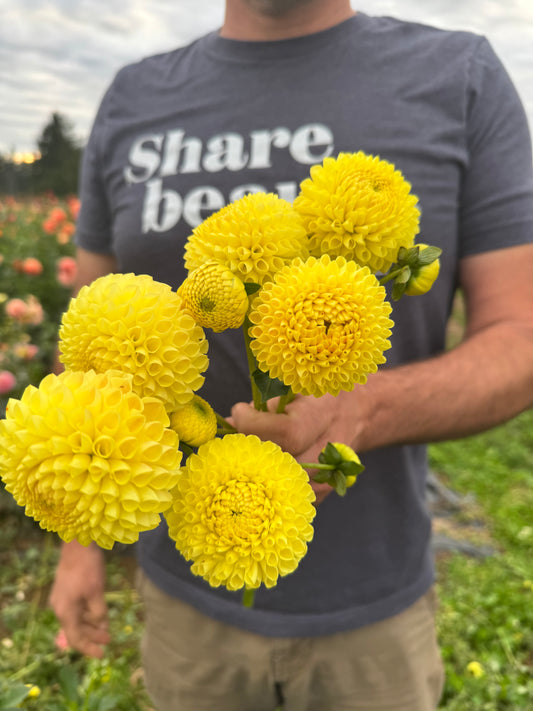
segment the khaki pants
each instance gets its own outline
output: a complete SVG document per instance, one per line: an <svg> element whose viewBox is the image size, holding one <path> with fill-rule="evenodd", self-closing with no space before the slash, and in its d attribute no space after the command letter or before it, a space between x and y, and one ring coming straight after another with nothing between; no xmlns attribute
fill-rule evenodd
<svg viewBox="0 0 533 711"><path fill-rule="evenodd" d="M146 686L158 711L274 711L279 706L285 711L435 711L443 685L443 668L435 637L436 592L431 590L406 611L387 620L348 632L312 638L274 638L264 637L215 621L188 605L164 594L140 570L138 576L139 590L145 602L145 628L142 651Z"/></svg>

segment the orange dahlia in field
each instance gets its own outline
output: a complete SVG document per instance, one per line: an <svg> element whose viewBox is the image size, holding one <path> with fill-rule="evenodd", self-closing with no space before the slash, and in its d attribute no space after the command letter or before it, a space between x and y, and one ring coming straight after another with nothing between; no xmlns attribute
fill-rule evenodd
<svg viewBox="0 0 533 711"><path fill-rule="evenodd" d="M295 257L307 257L307 236L301 219L290 203L271 193L254 193L246 196L226 206L206 219L196 228L188 239L185 249L185 267L191 272L210 260L224 265L243 281L260 284L272 278L273 274Z"/></svg>
<svg viewBox="0 0 533 711"><path fill-rule="evenodd" d="M76 298L72 299L60 326L60 359L67 369L83 371L93 369L98 373L114 368L133 375L133 390L141 396L158 397L170 411L186 403L203 384L204 378L201 374L208 366L207 350L208 344L202 329L184 308L182 298L167 285L156 281L147 275L111 274L94 281L91 285L83 287Z"/></svg>
<svg viewBox="0 0 533 711"><path fill-rule="evenodd" d="M311 167L310 177L302 182L299 194L294 202L294 208L301 216L309 237L309 253L317 257L328 253L331 257L342 256L363 266L368 266L372 272L386 272L395 261L400 247L411 247L418 232L420 212L417 206L418 198L410 192L411 187L394 165L378 157L359 152L354 154L342 153L336 158L326 158L322 164Z"/></svg>
<svg viewBox="0 0 533 711"><path fill-rule="evenodd" d="M327 254L318 259L297 260L277 273L274 282L265 284L257 296L249 316L252 326L249 331L251 338L250 347L257 361L259 369L289 386L293 392L318 397L326 393L337 395L341 389L350 391L356 383L365 383L368 374L376 372L378 365L385 362L384 351L390 347L389 337L393 323L388 317L392 309L386 298L385 289L367 267L361 267L340 257L332 261Z"/></svg>
<svg viewBox="0 0 533 711"><path fill-rule="evenodd" d="M192 563L191 572L204 578L212 587L225 586L230 590L255 589L264 584L267 588L276 585L278 578L294 571L307 550L307 544L313 537L312 521L315 515L314 494L305 471L292 456L270 441L262 441L254 435L233 434L210 440L189 457L174 490L172 507L165 513L170 535L182 555Z"/></svg>
<svg viewBox="0 0 533 711"><path fill-rule="evenodd" d="M39 387L28 386L19 400L9 400L5 420L0 422L0 472L6 488L21 507L45 529L56 532L65 541L76 539L85 546L93 541L103 548L111 548L114 542L132 543L138 539L139 532L154 528L160 523L160 515L171 504L170 490L178 481L181 456L178 436L169 427L169 418L162 403L153 398L141 398L133 392L132 377L116 371L104 373L66 371L59 375L50 375L43 379Z"/></svg>

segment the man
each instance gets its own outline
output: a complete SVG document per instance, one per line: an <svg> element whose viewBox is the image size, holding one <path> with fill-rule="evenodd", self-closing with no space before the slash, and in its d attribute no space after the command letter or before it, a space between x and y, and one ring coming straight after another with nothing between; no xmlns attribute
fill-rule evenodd
<svg viewBox="0 0 533 711"><path fill-rule="evenodd" d="M240 335L230 331L210 341L210 370L202 393L220 413L231 413L237 430L275 441L302 461L312 461L327 441L348 442L362 457L367 469L345 498L336 497L326 485L314 485L319 502L314 539L298 570L270 590L258 592L254 609L242 608L238 594L213 589L190 573L163 527L140 537L140 587L146 603L146 628L143 646L146 681L158 711L272 711L279 702L289 711L375 710L426 711L436 708L442 687L442 668L435 640L433 570L429 543L430 522L424 503L426 456L424 443L474 434L513 417L533 403L533 292L530 276L533 259L533 182L530 144L523 109L503 68L484 39L468 33L449 32L353 12L347 0L227 0L223 28L182 49L144 61L120 72L102 102L85 156L78 233L79 286L113 270L145 272L176 287L183 280L182 247L192 228L213 211L253 190L273 191L291 201L312 165L340 152L362 150L394 163L409 180L422 208L422 241L443 247L441 273L432 291L424 297L408 297L393 305L394 332L386 366L365 384L337 397L296 398L283 416L251 409ZM108 640L102 560L97 548L64 545L51 601L72 646L97 657ZM457 285L465 293L467 336L460 346L444 354L445 327Z"/></svg>

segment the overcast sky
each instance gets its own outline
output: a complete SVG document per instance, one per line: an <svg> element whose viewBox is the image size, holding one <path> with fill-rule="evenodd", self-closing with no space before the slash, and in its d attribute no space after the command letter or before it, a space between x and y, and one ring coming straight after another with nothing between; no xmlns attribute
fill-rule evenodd
<svg viewBox="0 0 533 711"><path fill-rule="evenodd" d="M224 0L77 0L0 0L0 153L35 151L38 137L54 110L70 118L79 140L85 141L100 98L118 68L143 56L182 45L221 24ZM448 28L474 30L487 36L506 65L525 103L531 126L533 126L533 0L353 0L354 8L375 15L386 14Z"/></svg>

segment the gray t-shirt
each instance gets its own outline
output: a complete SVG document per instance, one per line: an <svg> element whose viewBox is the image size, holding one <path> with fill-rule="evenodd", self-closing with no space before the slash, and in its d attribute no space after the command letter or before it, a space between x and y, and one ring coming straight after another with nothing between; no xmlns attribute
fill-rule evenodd
<svg viewBox="0 0 533 711"><path fill-rule="evenodd" d="M146 273L175 287L184 279L183 245L192 228L216 209L252 190L273 191L291 201L312 165L342 151L365 151L394 163L409 180L422 208L420 241L443 247L441 274L433 290L425 297L408 297L393 305L394 330L387 366L432 356L443 350L446 325L456 284L458 258L531 241L533 233L533 185L530 143L524 111L509 78L485 39L466 32L450 32L388 18L376 18L360 13L341 24L311 36L276 42L238 42L210 34L184 48L143 60L120 71L102 101L84 158L77 242L87 250L115 254L121 271ZM168 537L165 526L140 536L140 565L159 587L218 619L265 635L300 636L330 633L371 623L400 612L422 595L433 581L429 518L425 504L426 449L422 446L397 446L363 455L366 469L344 499L331 494L317 511L314 542L296 572L282 579L275 589L258 591L254 610L242 608L239 594L213 588L193 574ZM210 335L210 365L202 394L224 415L235 401L251 399L241 332Z"/></svg>

